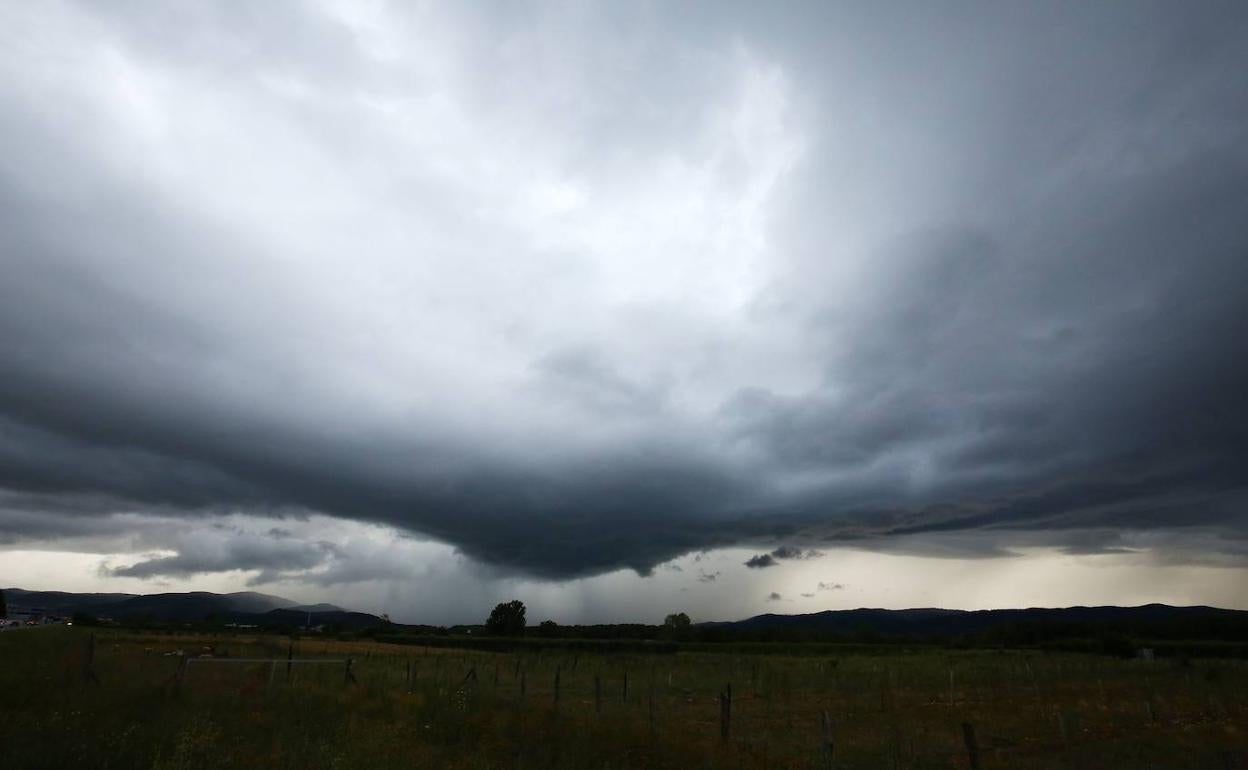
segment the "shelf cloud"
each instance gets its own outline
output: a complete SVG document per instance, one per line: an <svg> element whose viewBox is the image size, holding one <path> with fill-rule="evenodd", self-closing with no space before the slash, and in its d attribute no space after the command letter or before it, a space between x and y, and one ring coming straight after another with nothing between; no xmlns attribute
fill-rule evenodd
<svg viewBox="0 0 1248 770"><path fill-rule="evenodd" d="M1147 548L1172 561L1248 565L1248 90L1248 9L1237 3L1060 6L901 4L872 7L713 5L637 8L553 4L498 12L467 7L363 9L354 3L262 6L60 3L0 7L0 489L0 544L122 540L151 554L110 574L144 578L242 570L270 579L306 573L325 583L363 579L368 554L283 523L341 519L442 543L496 574L564 580L628 569L643 575L684 554L729 547L759 551L744 566L759 569L841 547L972 558L1040 546L1093 555Z"/></svg>

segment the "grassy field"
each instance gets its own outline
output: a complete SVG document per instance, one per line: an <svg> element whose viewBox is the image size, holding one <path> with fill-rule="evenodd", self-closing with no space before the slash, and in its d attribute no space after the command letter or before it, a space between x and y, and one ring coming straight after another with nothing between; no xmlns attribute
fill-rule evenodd
<svg viewBox="0 0 1248 770"><path fill-rule="evenodd" d="M552 652L500 654L363 642L295 641L273 636L203 635L171 636L97 630L92 662L88 629L46 628L0 634L0 767L203 768L948 768L971 768L968 728L980 768L1248 768L1248 668L1243 661L1145 662L1066 654L979 651L813 657L692 653L635 656ZM353 659L351 683L344 663L277 665L265 663L184 663L177 650L197 656L210 651L215 661L244 658ZM731 684L731 706L721 697Z"/></svg>

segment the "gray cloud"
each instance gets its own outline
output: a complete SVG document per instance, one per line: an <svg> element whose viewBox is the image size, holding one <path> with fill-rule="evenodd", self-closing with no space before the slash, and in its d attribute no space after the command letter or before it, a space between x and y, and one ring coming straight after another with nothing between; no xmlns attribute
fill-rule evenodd
<svg viewBox="0 0 1248 770"><path fill-rule="evenodd" d="M798 560L820 558L824 553L815 549L803 549L791 546L781 546L768 553L754 555L743 564L752 569L760 569L777 566L781 560Z"/></svg>
<svg viewBox="0 0 1248 770"><path fill-rule="evenodd" d="M817 549L803 549L791 546L782 546L773 550L770 555L776 559L800 560L805 559L815 559L825 555Z"/></svg>
<svg viewBox="0 0 1248 770"><path fill-rule="evenodd" d="M0 457L0 542L106 539L175 552L117 570L134 577L253 569L269 580L299 569L344 582L366 579L315 537L286 538L270 523L236 542L220 542L208 522L239 513L269 518L315 514L378 523L443 541L500 570L560 579L629 567L643 574L679 554L731 545L777 548L745 563L759 569L833 543L960 556L1000 555L1025 544L1093 554L1150 547L1177 561L1242 563L1248 530L1248 356L1237 330L1248 325L1248 99L1242 86L1248 13L1237 3L1034 8L1011 6L756 9L750 6L487 15L453 9L369 18L323 9L68 4L0 9Z"/></svg>
<svg viewBox="0 0 1248 770"><path fill-rule="evenodd" d="M803 557L803 553L802 549L789 546L781 546L771 552L771 556L777 559L799 559Z"/></svg>
<svg viewBox="0 0 1248 770"><path fill-rule="evenodd" d="M782 595L776 592L772 592L768 595L767 600L769 602L782 600Z"/></svg>
<svg viewBox="0 0 1248 770"><path fill-rule="evenodd" d="M273 576L289 570L303 572L320 565L336 550L331 543L292 542L289 538L255 537L236 531L227 533L224 541L212 542L204 538L186 539L175 556L149 558L129 566L109 569L111 575L121 577L185 576L205 573L238 570L261 570L266 577L256 582L269 582Z"/></svg>
<svg viewBox="0 0 1248 770"><path fill-rule="evenodd" d="M749 559L743 564L750 569L761 569L778 566L778 561L770 554L756 554Z"/></svg>

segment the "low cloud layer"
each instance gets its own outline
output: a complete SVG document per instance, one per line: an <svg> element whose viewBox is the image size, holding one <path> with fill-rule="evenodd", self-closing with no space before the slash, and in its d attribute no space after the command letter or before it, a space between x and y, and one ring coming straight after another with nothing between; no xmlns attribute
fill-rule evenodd
<svg viewBox="0 0 1248 770"><path fill-rule="evenodd" d="M112 574L152 578L246 569L261 582L298 574L329 584L363 579L369 556L309 530L283 534L283 520L363 522L450 545L487 571L562 580L629 569L642 573L683 554L738 545L762 551L744 564L758 569L836 547L983 558L1035 546L1088 555L1152 550L1163 561L1245 566L1248 537L1248 349L1248 91L1248 10L1236 3L1030 8L1007 5L756 9L750 5L623 9L551 5L503 15L460 8L361 10L356 3L276 6L63 3L0 7L0 510L0 543L117 542L152 554Z"/></svg>
<svg viewBox="0 0 1248 770"><path fill-rule="evenodd" d="M824 555L821 551L813 549L803 549L787 545L781 546L766 554L756 554L744 563L746 567L753 569L761 569L780 565L781 560L793 560L816 559Z"/></svg>

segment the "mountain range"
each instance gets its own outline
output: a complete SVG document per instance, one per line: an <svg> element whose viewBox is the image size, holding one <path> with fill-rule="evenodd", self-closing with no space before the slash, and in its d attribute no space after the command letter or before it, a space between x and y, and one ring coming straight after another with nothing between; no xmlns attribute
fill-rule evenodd
<svg viewBox="0 0 1248 770"><path fill-rule="evenodd" d="M864 608L791 615L764 614L737 621L696 623L700 638L751 638L762 639L847 637L865 633L894 638L952 638L987 634L1024 634L1038 629L1083 634L1118 632L1157 638L1193 637L1248 641L1248 611L1199 606L1180 607L1158 604L1131 607L1116 606L973 610L926 608L900 610ZM121 593L77 593L6 588L4 592L11 613L17 609L39 609L49 614L67 616L79 613L119 620L132 619L199 623L210 617L220 622L262 626L324 625L352 629L368 628L382 624L384 619L372 614L352 611L330 604L300 604L279 596L253 592L219 594L207 592L165 593L144 595ZM432 627L397 626L412 630ZM566 629L577 634L576 625Z"/></svg>
<svg viewBox="0 0 1248 770"><path fill-rule="evenodd" d="M4 593L10 612L20 609L38 609L48 614L68 616L78 613L115 619L146 619L168 621L200 622L211 616L222 622L264 626L321 625L337 625L349 628L362 628L377 625L383 621L376 615L346 610L335 605L325 603L304 605L282 597L254 592L241 592L226 594L203 592L148 594L106 593L75 593L55 591L32 591L16 588L4 588Z"/></svg>
<svg viewBox="0 0 1248 770"><path fill-rule="evenodd" d="M1037 634L1097 635L1103 633L1120 633L1153 638L1209 638L1248 641L1248 611L1224 609L1205 606L1177 606L1151 604L1135 607L1112 606L975 610L928 608L896 610L862 608L793 615L765 614L738 621L697 624L711 636L726 635L757 638L789 638L800 635L824 638L867 633L888 637L929 638L948 638L992 634L1002 638L1020 639Z"/></svg>

